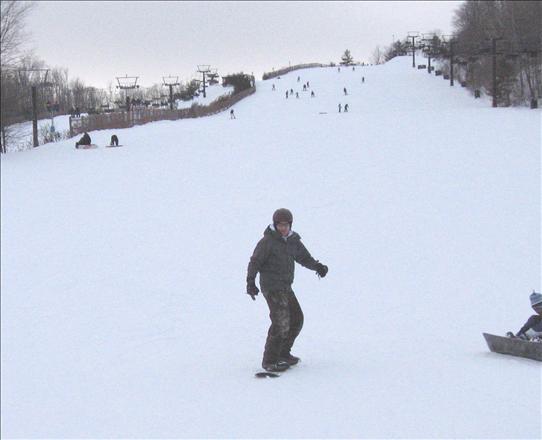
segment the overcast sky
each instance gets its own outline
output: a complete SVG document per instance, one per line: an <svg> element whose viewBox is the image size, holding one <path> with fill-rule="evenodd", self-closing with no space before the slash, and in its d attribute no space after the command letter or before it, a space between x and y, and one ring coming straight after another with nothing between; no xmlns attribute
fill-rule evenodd
<svg viewBox="0 0 542 440"><path fill-rule="evenodd" d="M194 77L198 64L211 64L221 75L238 72L253 73L260 79L263 72L297 63L339 61L344 49L349 49L356 61L369 61L376 46L389 46L394 38L403 39L409 31L430 32L438 29L445 34L451 33L453 16L461 1L450 1L286 2L258 2L92 1L39 1L28 19L27 26L31 34L30 48L51 67L58 66L68 68L70 78L79 77L88 85L105 88L110 81L116 86L116 76L139 76L139 84L146 86L162 82L162 76L174 75L184 82Z"/></svg>

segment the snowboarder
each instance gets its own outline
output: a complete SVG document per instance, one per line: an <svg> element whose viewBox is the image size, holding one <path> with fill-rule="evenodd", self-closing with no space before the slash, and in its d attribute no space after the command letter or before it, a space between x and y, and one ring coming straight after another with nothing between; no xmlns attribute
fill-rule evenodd
<svg viewBox="0 0 542 440"><path fill-rule="evenodd" d="M353 65L352 70L353 71L355 71L355 67Z"/></svg>
<svg viewBox="0 0 542 440"><path fill-rule="evenodd" d="M294 91L293 93L293 89L290 89L290 94L293 95Z"/></svg>
<svg viewBox="0 0 542 440"><path fill-rule="evenodd" d="M345 97L347 95L347 91L346 87L343 88L344 93Z"/></svg>
<svg viewBox="0 0 542 440"><path fill-rule="evenodd" d="M308 80L307 83L307 88L310 88L310 85Z"/></svg>
<svg viewBox="0 0 542 440"><path fill-rule="evenodd" d="M296 98L299 98L299 94L300 93L296 92Z"/></svg>
<svg viewBox="0 0 542 440"><path fill-rule="evenodd" d="M117 136L114 133L111 137L110 144L110 146L117 146L119 145L119 141Z"/></svg>
<svg viewBox="0 0 542 440"><path fill-rule="evenodd" d="M259 292L255 282L256 274L260 274L260 285L262 293L270 309L271 325L269 329L263 356L262 367L267 371L276 372L285 370L299 362L299 358L291 354L291 349L295 340L300 333L303 323L303 314L292 288L294 277L295 262L317 273L319 277L325 277L328 271L328 267L313 258L301 241L301 237L291 229L293 220L292 214L288 209L282 208L275 211L272 218L273 223L268 226L264 232L264 236L258 243L249 262L247 270L247 293L254 301Z"/></svg>
<svg viewBox="0 0 542 440"><path fill-rule="evenodd" d="M338 67L338 71L340 74L340 67Z"/></svg>
<svg viewBox="0 0 542 440"><path fill-rule="evenodd" d="M348 104L345 104L344 108L344 112L348 112Z"/></svg>
<svg viewBox="0 0 542 440"><path fill-rule="evenodd" d="M232 108L230 111L230 119L236 119L236 117L234 113L234 111Z"/></svg>
<svg viewBox="0 0 542 440"><path fill-rule="evenodd" d="M528 340L532 338L538 337L542 337L542 294L534 292L530 296L531 305L533 309L537 314L530 317L522 328L514 335L510 332L507 333L508 336L515 337Z"/></svg>
<svg viewBox="0 0 542 440"><path fill-rule="evenodd" d="M272 91L273 91L277 90L275 88L275 84L272 84Z"/></svg>
<svg viewBox="0 0 542 440"><path fill-rule="evenodd" d="M338 109L339 113L341 113L342 107L342 106L339 102Z"/></svg>
<svg viewBox="0 0 542 440"><path fill-rule="evenodd" d="M315 95L314 91L311 91L311 98L315 97Z"/></svg>
<svg viewBox="0 0 542 440"><path fill-rule="evenodd" d="M303 86L303 91L306 91L307 90L306 85L305 83Z"/></svg>
<svg viewBox="0 0 542 440"><path fill-rule="evenodd" d="M288 99L288 95L289 93L287 89L286 94L286 99Z"/></svg>
<svg viewBox="0 0 542 440"><path fill-rule="evenodd" d="M365 79L363 76L362 78L362 83L366 82L365 81Z"/></svg>
<svg viewBox="0 0 542 440"><path fill-rule="evenodd" d="M87 132L85 132L81 139L75 144L75 148L79 148L80 145L91 145L91 139Z"/></svg>
<svg viewBox="0 0 542 440"><path fill-rule="evenodd" d="M297 82L300 82L300 76L297 77Z"/></svg>

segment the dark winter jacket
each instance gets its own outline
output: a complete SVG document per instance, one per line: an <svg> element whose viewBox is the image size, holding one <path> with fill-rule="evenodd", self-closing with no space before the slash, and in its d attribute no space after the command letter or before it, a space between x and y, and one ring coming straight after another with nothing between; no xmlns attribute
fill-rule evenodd
<svg viewBox="0 0 542 440"><path fill-rule="evenodd" d="M538 315L532 315L528 320L523 327L519 330L518 334L524 334L530 330L537 333L542 333L542 316Z"/></svg>
<svg viewBox="0 0 542 440"><path fill-rule="evenodd" d="M311 270L315 270L318 263L310 254L301 241L301 237L297 233L292 231L287 238L283 238L279 232L270 224L264 232L264 236L258 243L248 265L247 276L247 283L255 282L256 274L260 272L260 286L262 291L270 292L290 289L294 279L294 270L296 262Z"/></svg>
<svg viewBox="0 0 542 440"><path fill-rule="evenodd" d="M85 133L79 141L78 144L81 145L91 145L91 139L88 133Z"/></svg>

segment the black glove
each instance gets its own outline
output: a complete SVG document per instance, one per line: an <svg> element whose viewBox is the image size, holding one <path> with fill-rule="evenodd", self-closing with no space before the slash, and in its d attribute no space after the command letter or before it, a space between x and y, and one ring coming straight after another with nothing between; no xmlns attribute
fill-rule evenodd
<svg viewBox="0 0 542 440"><path fill-rule="evenodd" d="M319 277L323 278L324 277L325 277L328 271L328 267L318 262L315 269Z"/></svg>
<svg viewBox="0 0 542 440"><path fill-rule="evenodd" d="M254 301L259 292L259 290L256 285L255 282L248 282L247 285L247 291L246 293L251 296Z"/></svg>

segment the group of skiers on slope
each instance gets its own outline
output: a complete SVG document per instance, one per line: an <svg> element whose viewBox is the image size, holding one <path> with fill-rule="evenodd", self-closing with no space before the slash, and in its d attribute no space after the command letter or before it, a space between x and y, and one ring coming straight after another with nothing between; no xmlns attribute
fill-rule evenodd
<svg viewBox="0 0 542 440"><path fill-rule="evenodd" d="M289 89L291 90L286 90L285 96L287 100L289 96L293 96L294 92L293 88ZM310 87L309 80L307 83L303 85L303 91L307 91ZM338 111L339 113L343 112L343 107L340 102L338 105ZM344 113L348 112L349 106L348 102L344 106ZM346 87L344 87L343 90L344 95L347 96L348 94ZM272 84L272 91L276 91L275 85L276 84ZM316 96L315 95L314 91L311 91L311 98ZM295 91L296 98L299 98L299 92ZM365 78L362 76L362 83L365 83ZM297 77L297 82L300 82L300 76ZM340 73L340 67L339 70Z"/></svg>
<svg viewBox="0 0 542 440"><path fill-rule="evenodd" d="M84 134L80 139L80 140L75 143L75 148L77 149L81 146L88 146L92 144L91 138L87 132L84 132ZM111 137L110 142L110 146L119 146L119 142L118 138L114 133Z"/></svg>
<svg viewBox="0 0 542 440"><path fill-rule="evenodd" d="M530 297L531 306L537 314L530 317L527 321L515 335L511 332L507 332L507 336L527 340L540 340L542 337L542 294L533 291Z"/></svg>

